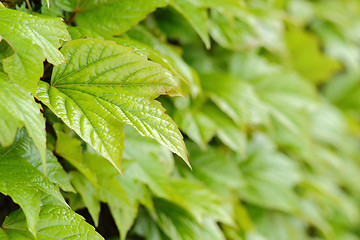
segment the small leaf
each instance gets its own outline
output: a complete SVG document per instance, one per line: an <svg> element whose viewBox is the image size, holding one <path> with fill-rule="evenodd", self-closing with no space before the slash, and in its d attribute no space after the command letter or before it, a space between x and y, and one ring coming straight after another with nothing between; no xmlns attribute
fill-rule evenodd
<svg viewBox="0 0 360 240"><path fill-rule="evenodd" d="M11 81L18 84L27 91L34 93L36 90L37 83L43 74L43 62L45 58L54 65L58 65L66 60L58 50L60 46L59 40L67 41L69 36L65 25L60 18L54 18L32 15L17 11L5 8L0 8L0 41L5 39L14 50L14 54L2 60L4 71L8 74Z"/></svg>
<svg viewBox="0 0 360 240"><path fill-rule="evenodd" d="M0 144L4 146L10 145L14 140L18 127L21 127L23 122L27 130L29 135L33 140L35 145L39 151L44 169L46 169L46 143L45 120L40 112L40 105L35 102L32 96L8 81L8 77L4 73L0 72L0 120L1 126L0 135Z"/></svg>
<svg viewBox="0 0 360 240"><path fill-rule="evenodd" d="M159 102L152 100L165 92L175 94L179 93L177 81L170 72L159 65L148 61L144 58L131 52L131 49L118 45L113 42L96 39L72 40L60 50L68 60L68 63L54 69L50 85L44 82L40 83L37 93L37 98L45 104L80 136L106 158L120 171L120 161L122 154L124 134L123 124L128 124L135 128L141 135L152 138L183 158L185 162L189 164L186 155L185 147L181 134L176 125L168 115L164 114L164 110Z"/></svg>

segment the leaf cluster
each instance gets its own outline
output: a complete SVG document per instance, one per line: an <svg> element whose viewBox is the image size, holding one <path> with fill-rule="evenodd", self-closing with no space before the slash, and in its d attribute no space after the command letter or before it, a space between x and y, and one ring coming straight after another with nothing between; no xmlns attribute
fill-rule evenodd
<svg viewBox="0 0 360 240"><path fill-rule="evenodd" d="M0 239L165 239L302 240L307 239L354 240L359 238L359 207L360 189L357 183L360 175L359 154L360 79L358 46L360 42L360 6L357 0L326 0L314 1L292 0L137 0L36 0L0 2L0 174L0 193L7 195L20 207L5 218L0 229Z"/></svg>

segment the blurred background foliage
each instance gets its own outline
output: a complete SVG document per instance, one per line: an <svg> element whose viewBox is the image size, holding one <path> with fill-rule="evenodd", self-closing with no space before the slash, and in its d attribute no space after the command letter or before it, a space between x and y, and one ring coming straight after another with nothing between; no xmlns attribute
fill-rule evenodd
<svg viewBox="0 0 360 240"><path fill-rule="evenodd" d="M87 37L103 37L133 48L135 52L145 56L169 69L182 80L186 98L159 97L160 101L183 132L192 169L192 173L183 162L154 141L142 138L134 131L127 127L123 164L124 176L119 175L107 161L98 155L61 122L55 123L56 139L48 138L48 147L60 158L69 162L62 162L77 193L63 192L72 207L85 216L107 239L146 239L157 240L168 239L303 240L307 239L352 240L360 239L360 126L360 1L354 0L174 0L166 7L158 9L143 21L120 36L109 36L95 26L89 31L88 24L79 18L69 29L73 39ZM39 10L44 14L71 18L66 1L50 0L50 9L44 7ZM48 121L59 121L46 111Z"/></svg>

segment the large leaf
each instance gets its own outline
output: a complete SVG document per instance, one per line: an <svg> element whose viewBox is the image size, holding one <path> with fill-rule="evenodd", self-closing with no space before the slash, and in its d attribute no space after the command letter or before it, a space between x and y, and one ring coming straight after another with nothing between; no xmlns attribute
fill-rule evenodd
<svg viewBox="0 0 360 240"><path fill-rule="evenodd" d="M50 182L48 178L44 177L44 174L42 173L28 162L23 156L23 150L19 150L16 146L17 143L7 148L0 148L0 193L11 196L14 201L19 204L24 211L29 231L34 234L36 233L35 227L39 216L40 206L40 195L44 192L54 197L66 205L65 201L62 196L57 187Z"/></svg>
<svg viewBox="0 0 360 240"><path fill-rule="evenodd" d="M168 115L164 114L164 110L158 102L151 100L164 92L178 94L178 83L171 73L159 65L149 61L145 58L131 52L131 49L118 45L113 42L97 39L73 40L65 45L61 50L68 60L68 63L54 69L50 85L44 82L40 83L37 93L37 97L61 118L67 125L105 157L120 171L120 161L122 154L124 133L123 124L132 125L141 135L153 138L180 156L188 163L184 145L181 134L176 125Z"/></svg>
<svg viewBox="0 0 360 240"><path fill-rule="evenodd" d="M166 6L171 0L154 0L150 1L146 0L135 1L129 0L104 0L100 1L94 0L64 0L56 0L57 5L61 6L64 10L77 13L76 14L75 20L78 26L88 28L97 32L105 36L119 35L123 33L143 19L157 8Z"/></svg>
<svg viewBox="0 0 360 240"><path fill-rule="evenodd" d="M84 240L93 239L91 240L103 239L94 229L91 225L85 222L83 217L77 214L67 207L49 204L44 204L41 208L40 214L36 228L37 240L73 239ZM3 240L13 240L24 239L35 240L35 238L29 233L23 213L20 209L11 214L6 218L0 231L0 238L4 234Z"/></svg>
<svg viewBox="0 0 360 240"><path fill-rule="evenodd" d="M24 123L29 135L33 140L37 148L38 148L43 165L45 168L46 156L46 144L45 121L40 111L40 105L35 102L32 96L8 81L8 77L4 73L0 72L0 122L1 126L0 135L0 144L4 146L10 145L14 139L18 128Z"/></svg>
<svg viewBox="0 0 360 240"><path fill-rule="evenodd" d="M34 93L36 90L36 85L43 73L43 62L45 58L54 65L58 65L66 60L58 50L60 46L59 40L68 40L69 36L65 25L60 18L52 18L27 14L23 12L0 7L0 40L5 39L14 50L14 54L2 60L4 70L9 76L10 80L18 84L26 90Z"/></svg>

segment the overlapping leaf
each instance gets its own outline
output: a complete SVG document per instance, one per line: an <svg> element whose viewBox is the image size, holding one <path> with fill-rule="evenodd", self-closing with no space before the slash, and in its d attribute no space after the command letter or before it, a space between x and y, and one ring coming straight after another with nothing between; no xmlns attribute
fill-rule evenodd
<svg viewBox="0 0 360 240"><path fill-rule="evenodd" d="M40 214L36 228L37 240L62 239L70 239L89 240L87 239L99 240L103 239L94 229L91 225L85 222L83 217L77 214L67 207L49 204L44 204L41 208ZM35 240L35 238L29 233L23 213L20 209L11 214L6 218L0 231L0 238L6 240L16 240L20 239L29 240Z"/></svg>
<svg viewBox="0 0 360 240"><path fill-rule="evenodd" d="M88 39L84 40L75 40L65 45L61 50L68 60L68 63L55 68L52 76L51 85L41 82L37 92L37 98L55 112L67 125L105 157L120 171L120 161L122 154L124 133L123 124L132 125L141 135L153 138L180 156L187 162L185 148L181 134L170 117L164 114L164 110L158 102L151 100L163 93L178 94L178 82L169 71L154 63L148 61L144 58L131 52L131 49L117 45L113 42L96 39Z"/></svg>
<svg viewBox="0 0 360 240"><path fill-rule="evenodd" d="M40 112L40 105L35 102L32 96L8 81L8 77L2 72L0 72L0 122L2 127L0 131L0 144L4 146L10 145L14 140L18 127L21 127L23 123L28 131L29 135L33 140L37 148L38 148L43 165L45 168L46 154L46 144L45 121Z"/></svg>
<svg viewBox="0 0 360 240"><path fill-rule="evenodd" d="M52 196L57 199L65 205L66 205L65 201L58 188L36 168L29 163L23 156L24 152L15 147L19 143L14 143L14 145L7 148L0 148L0 193L11 196L13 200L21 206L25 214L29 231L34 234L36 233L35 227L38 220L40 208L40 195L44 192Z"/></svg>
<svg viewBox="0 0 360 240"><path fill-rule="evenodd" d="M196 1L186 0L175 0L172 4L173 7L187 19L194 29L199 35L205 44L206 48L210 48L210 40L208 32L208 21L207 23L208 18L207 11L205 8L201 8L196 6Z"/></svg>
<svg viewBox="0 0 360 240"><path fill-rule="evenodd" d="M170 3L170 0L154 0L150 1L146 0L135 1L129 0L104 0L100 1L92 0L82 0L78 1L74 0L55 0L56 4L66 11L75 12L76 15L75 20L78 26L88 28L97 32L105 36L119 35L146 17L149 13L153 12L156 8L163 7Z"/></svg>
<svg viewBox="0 0 360 240"><path fill-rule="evenodd" d="M11 81L16 83L26 90L34 93L36 90L36 85L43 73L43 62L45 58L51 63L55 65L62 63L65 59L58 50L60 46L60 40L68 40L69 36L65 25L60 18L52 18L40 16L36 16L5 8L0 6L0 41L5 39L14 51L12 55L2 59L3 69L8 74Z"/></svg>

